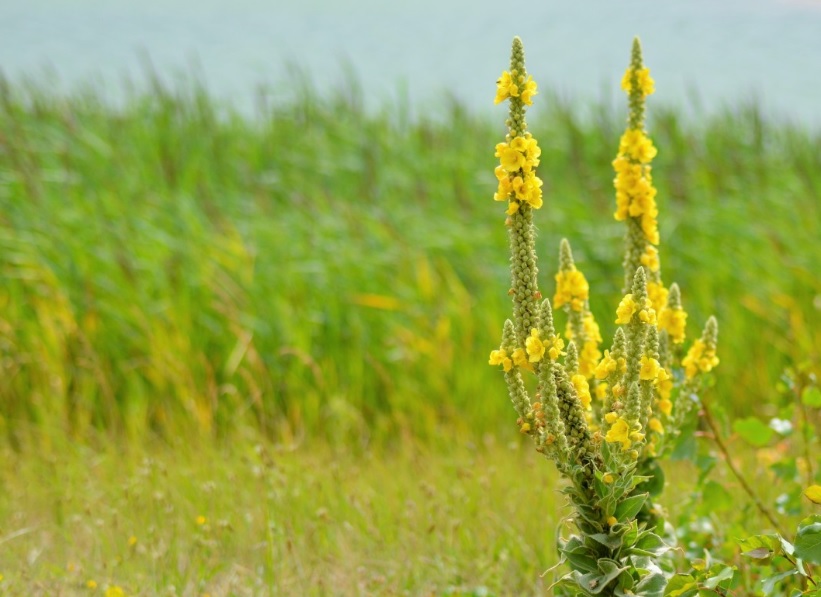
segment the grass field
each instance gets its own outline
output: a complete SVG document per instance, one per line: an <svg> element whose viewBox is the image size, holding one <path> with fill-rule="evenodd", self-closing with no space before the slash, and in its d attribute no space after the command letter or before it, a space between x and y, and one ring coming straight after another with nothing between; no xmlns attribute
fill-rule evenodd
<svg viewBox="0 0 821 597"><path fill-rule="evenodd" d="M255 120L218 105L203 90L155 88L115 111L92 92L65 98L3 82L0 95L0 431L4 466L0 468L0 590L8 594L75 595L120 585L127 594L445 594L543 594L548 583L538 576L554 563L552 526L561 514L552 467L520 444L502 379L486 362L509 311L504 210L494 202L493 148L505 129L445 101L438 113L413 119L394 107L368 114L355 87L324 98L307 86L291 101L261 108ZM681 285L692 336L710 313L719 316L721 364L711 398L736 414L774 414L782 369L804 363L818 370L821 354L821 133L767 121L752 107L691 122L651 104L649 131L660 151L653 172L659 195L664 277ZM541 255L557 255L559 238L568 237L593 290L593 310L609 336L622 277L620 263L622 225L613 220L612 161L622 127L621 115L594 106L586 119L568 103L548 101L530 119L541 147L546 206L538 215ZM555 262L542 261L541 287L550 295ZM674 510L681 492L667 494Z"/></svg>

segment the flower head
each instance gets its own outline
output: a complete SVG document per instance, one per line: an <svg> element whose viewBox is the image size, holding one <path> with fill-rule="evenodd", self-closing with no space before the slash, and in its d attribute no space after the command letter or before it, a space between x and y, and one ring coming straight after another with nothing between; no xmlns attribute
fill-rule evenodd
<svg viewBox="0 0 821 597"><path fill-rule="evenodd" d="M533 328L530 335L526 340L526 350L529 357L529 363L537 362L541 361L546 351L546 346L541 340L539 330Z"/></svg>
<svg viewBox="0 0 821 597"><path fill-rule="evenodd" d="M489 359L489 365L502 365L505 372L510 371L513 365L511 358L510 359L504 349L500 349L491 351Z"/></svg>

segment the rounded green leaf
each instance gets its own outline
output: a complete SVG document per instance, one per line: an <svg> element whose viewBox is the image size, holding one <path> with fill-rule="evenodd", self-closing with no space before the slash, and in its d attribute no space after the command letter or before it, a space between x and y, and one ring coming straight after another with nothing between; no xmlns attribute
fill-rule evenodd
<svg viewBox="0 0 821 597"><path fill-rule="evenodd" d="M756 447L762 447L768 444L771 440L774 434L773 430L758 419L754 417L749 417L744 419L736 420L733 425L733 430L747 442Z"/></svg>

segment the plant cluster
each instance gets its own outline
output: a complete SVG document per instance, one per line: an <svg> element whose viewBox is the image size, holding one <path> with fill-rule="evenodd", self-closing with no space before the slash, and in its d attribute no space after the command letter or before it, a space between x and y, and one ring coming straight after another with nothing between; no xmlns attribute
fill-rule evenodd
<svg viewBox="0 0 821 597"><path fill-rule="evenodd" d="M569 483L564 490L575 511L568 521L569 534L559 533L559 552L571 570L556 583L574 595L663 595L671 572L661 558L669 549L662 510L655 501L665 482L657 460L668 453L691 421L703 377L716 366L717 321L709 318L700 337L685 350L687 316L677 284L666 287L662 281L656 196L650 165L657 152L644 127L645 98L654 92L654 82L643 63L640 44L634 40L631 62L621 83L629 98L629 119L615 158L616 219L626 223L623 297L616 310L615 323L619 325L610 346L602 352L602 336L589 302L589 283L575 264L569 242L561 241L553 304L539 292L534 213L543 206L542 181L535 175L541 153L537 141L528 131L524 113L538 91L536 84L526 70L521 39L514 38L510 68L497 82L496 102L509 101L508 134L496 147L498 189L493 199L507 203L505 223L509 232L513 317L505 322L500 347L491 352L489 364L502 367L520 431L533 437L537 450L552 460ZM553 308L566 312L566 328L561 335L554 321Z"/></svg>

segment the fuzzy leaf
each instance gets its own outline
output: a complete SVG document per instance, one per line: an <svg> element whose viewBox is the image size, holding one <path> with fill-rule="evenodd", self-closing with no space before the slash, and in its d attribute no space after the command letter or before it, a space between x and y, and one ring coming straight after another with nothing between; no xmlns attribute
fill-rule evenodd
<svg viewBox="0 0 821 597"><path fill-rule="evenodd" d="M768 444L771 440L774 434L773 430L758 419L754 417L749 417L744 419L736 420L733 425L733 430L748 443L756 447L762 447Z"/></svg>
<svg viewBox="0 0 821 597"><path fill-rule="evenodd" d="M821 504L821 486L817 485L813 485L804 490L804 495L811 501L816 504Z"/></svg>
<svg viewBox="0 0 821 597"><path fill-rule="evenodd" d="M775 590L777 585L783 580L799 573L795 570L788 570L788 571L771 576L762 581L762 588L765 594L770 595L776 594Z"/></svg>
<svg viewBox="0 0 821 597"><path fill-rule="evenodd" d="M816 515L807 518L799 524L798 531L795 542L795 555L808 562L817 564L821 563L821 520L820 516Z"/></svg>
<svg viewBox="0 0 821 597"><path fill-rule="evenodd" d="M626 499L619 504L616 509L615 516L619 522L626 522L634 519L643 506L648 496L647 492Z"/></svg>
<svg viewBox="0 0 821 597"><path fill-rule="evenodd" d="M621 537L603 533L592 534L587 536L592 539L611 550L615 550L619 548L622 544L622 539Z"/></svg>
<svg viewBox="0 0 821 597"><path fill-rule="evenodd" d="M664 575L660 573L651 573L644 577L639 583L634 591L637 595L641 595L647 597L662 597L667 585L667 581Z"/></svg>

